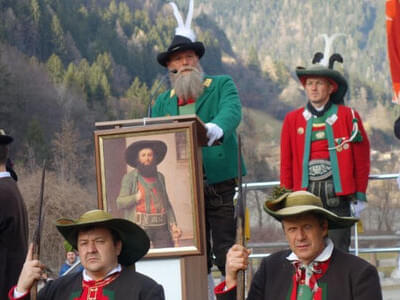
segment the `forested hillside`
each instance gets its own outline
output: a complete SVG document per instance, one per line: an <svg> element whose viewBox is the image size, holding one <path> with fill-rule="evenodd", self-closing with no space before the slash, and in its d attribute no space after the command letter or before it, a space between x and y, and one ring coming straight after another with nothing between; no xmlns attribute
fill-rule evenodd
<svg viewBox="0 0 400 300"><path fill-rule="evenodd" d="M334 49L343 55L345 70L351 74L359 75L362 80L378 83L375 87L390 89L386 49L385 22L385 1L338 0L334 1L314 0L302 1L291 0L273 1L254 0L250 1L227 0L197 0L202 3L202 10L224 29L236 52L241 56L251 58L252 52L255 48L263 69L267 70L271 61L278 61L288 67L293 68L298 65L302 65L310 63L313 53L323 50L323 40L319 35L323 33L331 34L336 33L344 33L347 37L338 39ZM186 0L180 0L176 2L184 4Z"/></svg>
<svg viewBox="0 0 400 300"><path fill-rule="evenodd" d="M167 48L173 36L176 23L166 0L0 0L0 126L15 137L11 152L20 176L20 185L29 207L32 224L35 217L39 170L44 159L48 159L49 196L47 228L53 228L51 222L60 215L74 217L83 210L96 207L93 134L95 121L138 118L144 116L147 104L166 88L166 83L156 90L165 71L156 61L157 53ZM206 53L201 62L206 72L210 74L226 73L231 75L237 84L243 105L243 119L240 129L244 143L244 151L248 172L247 181L276 180L278 175L280 125L285 113L294 107L304 105L304 96L293 73L297 65L309 65L314 52L323 50L323 40L318 34L343 32L347 37L338 39L334 49L345 57L342 69L350 83L348 104L360 111L371 139L373 149L381 153L399 146L392 133L393 119L400 111L390 103L391 95L386 49L384 21L384 1L326 0L297 1L293 0L244 1L234 0L195 0L195 11L193 25L199 39L205 43ZM49 239L55 251L45 254L52 263L57 261L63 243L58 239ZM396 164L387 165L375 163L372 169L377 172L392 172ZM178 5L186 15L188 0L177 0ZM55 231L49 231L48 236L56 236Z"/></svg>
<svg viewBox="0 0 400 300"><path fill-rule="evenodd" d="M391 104L391 86L386 47L385 8L385 1L338 0L334 1L315 0L301 1L292 0L270 1L256 0L250 1L228 0L198 0L201 14L205 14L223 29L233 48L233 52L245 62L249 69L256 70L265 78L269 78L279 94L279 107L284 103L291 106L298 106L304 104L304 98L298 87L298 83L293 80L295 66L308 66L315 52L324 50L324 41L320 34L344 33L345 37L336 38L333 50L343 55L344 63L335 66L344 72L350 87L346 100L347 104L355 108L360 112L369 133L373 150L384 151L399 148L399 142L393 138L392 127L394 118L400 114L399 106ZM274 111L274 101L270 106L268 100L275 95L264 95L262 102L268 105L261 107L251 100L245 105L269 112ZM186 0L178 0L179 5L185 5ZM376 171L382 168L373 163ZM273 114L279 119L281 115Z"/></svg>

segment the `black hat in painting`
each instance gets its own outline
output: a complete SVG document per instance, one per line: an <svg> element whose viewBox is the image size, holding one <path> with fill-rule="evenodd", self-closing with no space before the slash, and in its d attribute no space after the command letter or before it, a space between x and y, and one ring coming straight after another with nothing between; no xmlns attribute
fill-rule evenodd
<svg viewBox="0 0 400 300"><path fill-rule="evenodd" d="M155 140L140 140L129 145L125 152L126 162L132 167L136 168L138 163L138 155L141 150L145 148L149 148L153 150L154 156L154 163L159 164L164 158L166 154L167 150L167 145L163 141Z"/></svg>

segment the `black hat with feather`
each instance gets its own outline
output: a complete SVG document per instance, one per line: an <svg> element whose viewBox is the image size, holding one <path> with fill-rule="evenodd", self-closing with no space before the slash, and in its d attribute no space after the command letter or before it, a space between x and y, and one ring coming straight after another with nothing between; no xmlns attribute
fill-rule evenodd
<svg viewBox="0 0 400 300"><path fill-rule="evenodd" d="M175 30L175 35L171 44L168 48L167 51L159 53L157 57L158 62L163 66L166 67L171 54L181 51L189 50L193 50L200 59L206 51L202 42L196 41L196 36L194 32L191 28L191 23L193 15L193 0L190 0L188 13L185 24L183 21L183 19L175 3L173 2L168 3L172 6L174 15L177 21L178 25Z"/></svg>

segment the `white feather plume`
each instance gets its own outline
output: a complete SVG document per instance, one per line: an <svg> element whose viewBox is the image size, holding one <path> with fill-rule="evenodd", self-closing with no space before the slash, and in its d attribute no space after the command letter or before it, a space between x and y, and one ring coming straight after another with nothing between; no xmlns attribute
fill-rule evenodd
<svg viewBox="0 0 400 300"><path fill-rule="evenodd" d="M330 36L329 36L326 34L321 34L325 41L325 47L323 57L319 64L324 65L322 66L328 67L329 65L329 60L332 54L332 46L333 42L337 37L342 36L346 36L345 34L341 33L336 33Z"/></svg>
<svg viewBox="0 0 400 300"><path fill-rule="evenodd" d="M169 2L169 3L173 9L174 16L177 21L178 25L175 30L175 34L178 35L183 36L189 39L193 42L197 41L196 40L196 36L194 32L191 28L191 24L193 15L193 6L194 8L193 0L190 0L188 13L185 24L183 21L183 19L175 3L173 2Z"/></svg>

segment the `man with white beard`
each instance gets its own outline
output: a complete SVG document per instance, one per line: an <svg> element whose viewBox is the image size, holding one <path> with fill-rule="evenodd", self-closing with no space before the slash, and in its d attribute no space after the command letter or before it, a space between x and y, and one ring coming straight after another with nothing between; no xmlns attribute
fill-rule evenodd
<svg viewBox="0 0 400 300"><path fill-rule="evenodd" d="M189 114L196 114L207 126L208 147L202 147L204 178L204 192L205 204L208 269L209 274L213 263L217 265L222 274L225 275L225 262L227 250L235 243L235 225L233 200L238 172L238 148L236 130L241 120L241 105L237 89L231 77L226 75L210 76L204 74L199 62L205 51L204 44L196 40L195 35L190 26L193 7L193 1L190 1L188 19L184 25L175 4L171 2L178 25L171 44L166 51L158 54L157 59L160 64L169 69L172 88L158 96L151 113L153 117L171 116ZM242 161L243 176L246 172ZM214 145L215 141L219 141L218 145ZM214 254L215 261L211 260Z"/></svg>

